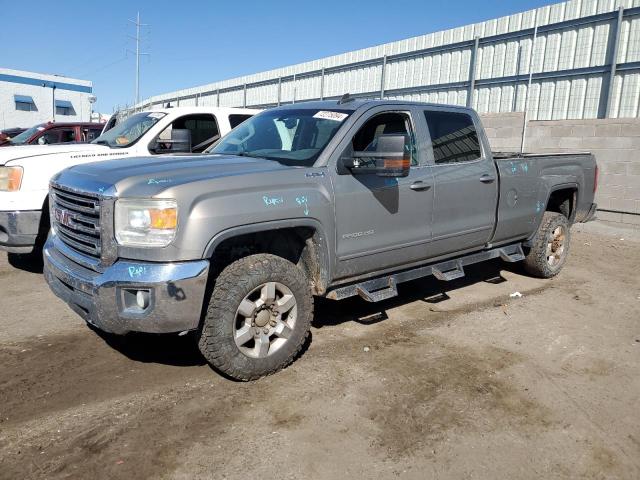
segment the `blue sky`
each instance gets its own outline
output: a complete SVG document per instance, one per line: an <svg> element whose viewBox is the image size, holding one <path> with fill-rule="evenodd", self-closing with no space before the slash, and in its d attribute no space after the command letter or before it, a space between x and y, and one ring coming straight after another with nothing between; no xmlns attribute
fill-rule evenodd
<svg viewBox="0 0 640 480"><path fill-rule="evenodd" d="M96 2L71 0L60 2L33 0L25 4L11 0L0 0L3 21L0 29L1 67L73 76L93 81L99 111L110 113L116 105L132 103L134 94L135 57L125 49L135 50L135 43L126 36L134 34L134 27L129 21L140 11L142 21L151 25L143 30L143 50L151 53L141 63L141 97L148 96L296 63L506 15L554 3L550 0L457 0L448 2L419 0L324 0L311 2L307 0L181 1L158 0L154 1L114 0Z"/></svg>

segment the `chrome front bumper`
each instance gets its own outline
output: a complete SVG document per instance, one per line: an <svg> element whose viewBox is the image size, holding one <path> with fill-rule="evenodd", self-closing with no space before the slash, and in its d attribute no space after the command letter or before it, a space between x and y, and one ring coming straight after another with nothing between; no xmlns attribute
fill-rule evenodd
<svg viewBox="0 0 640 480"><path fill-rule="evenodd" d="M61 241L51 234L44 248L44 270L45 278L52 291L90 324L106 332L124 334L132 331L154 333L171 333L197 329L200 320L210 262L206 260L170 263L156 263L119 260L100 272L81 266L63 254L55 245ZM146 292L147 306L142 309L136 302L136 295L138 291Z"/></svg>
<svg viewBox="0 0 640 480"><path fill-rule="evenodd" d="M0 211L0 249L12 253L29 253L33 250L39 231L42 211Z"/></svg>

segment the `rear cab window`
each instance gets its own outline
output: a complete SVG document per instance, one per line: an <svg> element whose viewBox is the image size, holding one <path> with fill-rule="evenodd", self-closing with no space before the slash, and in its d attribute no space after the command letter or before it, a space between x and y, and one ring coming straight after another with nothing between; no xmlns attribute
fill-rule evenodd
<svg viewBox="0 0 640 480"><path fill-rule="evenodd" d="M246 120L252 117L254 115L248 114L232 114L230 115L229 116L229 122L232 129L239 125Z"/></svg>
<svg viewBox="0 0 640 480"><path fill-rule="evenodd" d="M480 159L482 155L478 134L472 118L469 114L458 112L452 112L433 110L428 110L424 112L431 139L435 164L448 164L472 161Z"/></svg>

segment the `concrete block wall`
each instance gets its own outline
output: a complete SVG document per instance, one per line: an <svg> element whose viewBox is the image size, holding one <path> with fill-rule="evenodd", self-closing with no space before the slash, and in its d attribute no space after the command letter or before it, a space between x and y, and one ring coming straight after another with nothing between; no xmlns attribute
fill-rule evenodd
<svg viewBox="0 0 640 480"><path fill-rule="evenodd" d="M595 154L599 169L599 185L596 198L599 208L598 217L604 220L640 225L640 119L595 119L587 120L528 121L525 143L525 152L544 153L579 151L587 151ZM520 147L524 113L514 113L503 115L483 115L482 119L487 127L487 132L493 150L502 151L518 151Z"/></svg>
<svg viewBox="0 0 640 480"><path fill-rule="evenodd" d="M524 124L524 114L520 112L512 113L484 114L481 117L484 127L491 144L492 150L502 152L519 152L521 148L521 144Z"/></svg>

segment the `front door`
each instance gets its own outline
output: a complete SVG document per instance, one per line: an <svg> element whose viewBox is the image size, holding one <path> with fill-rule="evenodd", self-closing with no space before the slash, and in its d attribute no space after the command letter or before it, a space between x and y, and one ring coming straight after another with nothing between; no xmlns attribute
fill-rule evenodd
<svg viewBox="0 0 640 480"><path fill-rule="evenodd" d="M378 107L356 122L337 150L336 167L341 158L347 158L355 151L368 151L381 134L404 134L410 137L411 168L407 177L398 178L380 177L375 174L354 174L334 168L334 179L337 257L336 278L351 277L370 272L406 264L424 258L431 235L430 221L433 198L431 169L423 164L423 154L416 144L412 108L389 111L387 107Z"/></svg>

